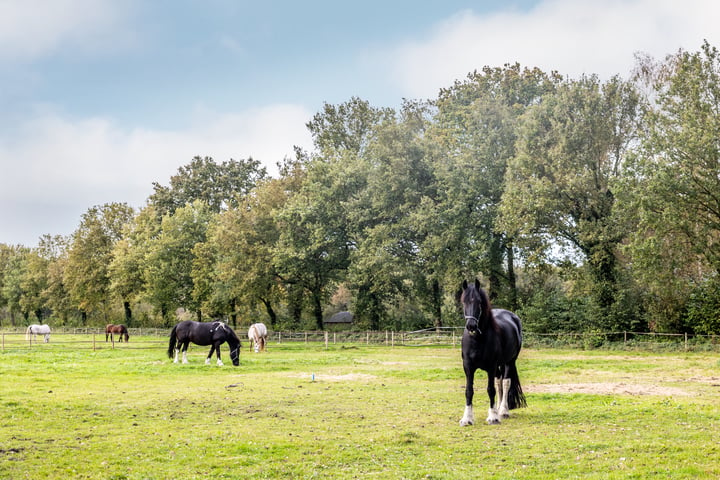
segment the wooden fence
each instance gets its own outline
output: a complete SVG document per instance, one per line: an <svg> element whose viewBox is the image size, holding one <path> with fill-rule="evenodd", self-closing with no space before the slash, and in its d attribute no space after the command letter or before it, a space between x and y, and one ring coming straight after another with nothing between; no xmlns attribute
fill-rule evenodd
<svg viewBox="0 0 720 480"><path fill-rule="evenodd" d="M542 334L524 332L524 345L528 348L538 347L577 348L591 349L598 348L652 349L701 350L720 351L720 336L635 332L567 332ZM426 346L433 345L459 347L463 329L459 327L441 327L408 332L384 331L340 331L336 332L322 331L269 331L269 344L300 343L321 343L326 347L337 344L356 344L396 346ZM109 348L153 349L167 348L170 328L129 328L130 343L120 343L117 335L113 341L106 340L104 329L89 327L60 327L52 330L50 343L99 350ZM27 339L24 328L0 329L0 351L36 346L45 343L42 335ZM247 328L237 328L236 332L243 342L247 342Z"/></svg>

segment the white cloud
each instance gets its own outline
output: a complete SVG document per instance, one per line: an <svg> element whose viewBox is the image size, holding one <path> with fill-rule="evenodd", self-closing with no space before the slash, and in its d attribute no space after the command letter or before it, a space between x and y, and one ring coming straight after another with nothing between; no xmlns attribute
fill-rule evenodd
<svg viewBox="0 0 720 480"><path fill-rule="evenodd" d="M480 15L467 10L443 21L424 39L411 41L378 55L395 82L413 98L435 98L440 87L448 87L456 80L465 79L468 73L486 66L494 67L516 62L528 67L539 67L546 71L556 70L565 75L576 76L595 73L606 79L615 74L627 76L633 67L635 52L645 52L661 58L682 48L697 51L705 38L715 45L720 39L717 21L720 16L720 3L713 0L620 0L599 2L590 0L545 0L529 11L510 11Z"/></svg>
<svg viewBox="0 0 720 480"><path fill-rule="evenodd" d="M67 44L83 49L96 49L110 44L99 40L104 38L109 40L112 35L112 42L116 45L121 38L119 26L125 15L129 2L119 2L112 0L3 0L0 4L0 59L26 62L58 51Z"/></svg>
<svg viewBox="0 0 720 480"><path fill-rule="evenodd" d="M275 164L287 156L293 156L293 146L311 147L311 137L304 125L313 115L302 107L294 105L273 105L238 113L219 113L205 110L195 116L200 120L193 126L181 131L163 131L143 129L124 130L106 118L74 120L47 111L20 126L13 134L13 140L0 138L0 158L3 173L0 177L0 223L3 227L0 242L32 245L42 233L69 234L77 225L81 214L94 205L112 202L125 202L140 208L152 191L152 181L166 184L179 167L188 164L194 155L211 156L217 161L252 157L265 165L271 174L276 172Z"/></svg>

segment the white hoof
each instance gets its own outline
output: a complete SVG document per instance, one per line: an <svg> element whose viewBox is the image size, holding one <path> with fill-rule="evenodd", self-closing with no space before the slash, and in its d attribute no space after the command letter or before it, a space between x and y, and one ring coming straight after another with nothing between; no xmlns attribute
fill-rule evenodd
<svg viewBox="0 0 720 480"><path fill-rule="evenodd" d="M492 408L488 410L488 416L486 420L487 423L491 425L498 424L502 423L501 422L500 418L496 410Z"/></svg>
<svg viewBox="0 0 720 480"><path fill-rule="evenodd" d="M217 366L222 366L224 365L222 361L220 360L217 361Z"/></svg>
<svg viewBox="0 0 720 480"><path fill-rule="evenodd" d="M474 423L474 417L473 408L471 405L465 407L464 415L460 421L460 426L466 426L473 425Z"/></svg>

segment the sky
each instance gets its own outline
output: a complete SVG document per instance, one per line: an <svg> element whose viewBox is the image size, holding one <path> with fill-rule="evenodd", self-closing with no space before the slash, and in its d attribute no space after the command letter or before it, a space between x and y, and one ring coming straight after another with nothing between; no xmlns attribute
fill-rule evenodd
<svg viewBox="0 0 720 480"><path fill-rule="evenodd" d="M251 0L0 0L0 244L36 246L41 235L70 235L78 227L81 215L94 206L118 201L141 209L153 191L152 182L168 185L170 177L196 156L210 156L218 162L254 158L276 176L278 162L293 155L293 147L313 148L306 124L326 104L340 104L356 96L377 107L399 107L404 99L430 99L472 71L514 63L576 77L586 74L629 77L638 51L660 59L681 49L698 52L704 40L720 47L720 3L715 0L366 0L362 2Z"/></svg>

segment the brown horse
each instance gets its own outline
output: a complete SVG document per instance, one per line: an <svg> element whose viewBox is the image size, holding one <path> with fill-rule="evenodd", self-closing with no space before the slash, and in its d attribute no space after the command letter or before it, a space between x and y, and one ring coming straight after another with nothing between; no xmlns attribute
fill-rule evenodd
<svg viewBox="0 0 720 480"><path fill-rule="evenodd" d="M106 327L106 343L108 340L108 336L114 344L113 334L119 334L119 341L122 342L124 336L126 344L129 340L129 334L126 326L122 324L119 325L109 324Z"/></svg>

